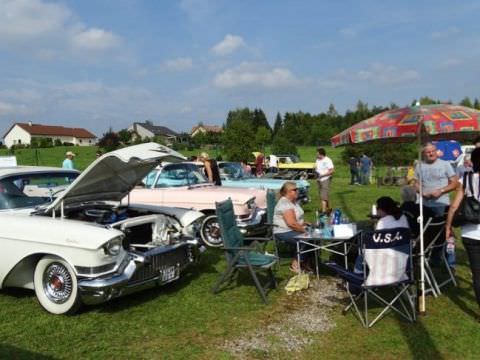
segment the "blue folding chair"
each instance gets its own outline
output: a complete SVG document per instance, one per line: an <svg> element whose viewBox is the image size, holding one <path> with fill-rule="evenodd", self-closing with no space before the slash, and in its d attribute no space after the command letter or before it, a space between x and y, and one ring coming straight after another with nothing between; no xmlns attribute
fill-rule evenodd
<svg viewBox="0 0 480 360"><path fill-rule="evenodd" d="M414 283L412 255L412 248L410 230L406 228L396 228L362 233L360 248L363 266L363 273L356 273L344 268L344 264L329 263L325 264L337 273L344 281L345 287L351 301L343 311L344 315L352 308L364 327L369 328L378 322L390 309L407 320L412 322L416 320L415 299L416 293L410 288ZM374 302L383 306L378 314L370 322L369 317L369 309Z"/></svg>
<svg viewBox="0 0 480 360"><path fill-rule="evenodd" d="M277 262L277 257L273 255L266 253L257 247L259 243L270 240L266 238L244 238L236 223L232 201L229 199L222 202L216 202L216 212L224 245L223 247L227 263L227 267L224 273L220 277L212 290L213 293L217 293L220 289L221 285L225 283L230 283L239 269L247 269L251 276L254 282L258 292L264 303L268 303L267 296L267 290L278 286L272 269ZM266 282L262 284L257 274L263 272L267 278Z"/></svg>

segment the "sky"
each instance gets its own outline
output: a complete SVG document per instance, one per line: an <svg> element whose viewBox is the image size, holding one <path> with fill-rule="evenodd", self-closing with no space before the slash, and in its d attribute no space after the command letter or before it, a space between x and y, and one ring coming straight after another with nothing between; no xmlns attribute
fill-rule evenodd
<svg viewBox="0 0 480 360"><path fill-rule="evenodd" d="M480 97L480 42L479 1L425 0L421 1L295 0L84 0L80 1L0 0L0 133L4 134L15 121L85 128L100 136L111 128L117 131L133 123L148 120L178 132L188 131L200 122L210 125L223 125L229 110L244 107L263 109L272 125L277 113L302 111L314 114L326 111L332 102L339 113L355 108L359 99L373 106L388 106L391 102L403 106L422 96L458 103L465 96Z"/></svg>

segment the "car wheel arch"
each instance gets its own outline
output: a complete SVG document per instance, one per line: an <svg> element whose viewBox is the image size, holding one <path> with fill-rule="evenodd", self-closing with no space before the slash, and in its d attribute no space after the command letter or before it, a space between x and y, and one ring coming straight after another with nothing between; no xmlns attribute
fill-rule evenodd
<svg viewBox="0 0 480 360"><path fill-rule="evenodd" d="M58 254L47 252L40 252L27 255L17 262L16 265L11 268L8 273L5 277L2 284L1 288L14 287L24 288L34 290L33 281L34 283L34 272L38 262L45 256L53 256L58 257L62 259L68 263L74 271L76 276L78 276L75 266L67 259L65 257Z"/></svg>

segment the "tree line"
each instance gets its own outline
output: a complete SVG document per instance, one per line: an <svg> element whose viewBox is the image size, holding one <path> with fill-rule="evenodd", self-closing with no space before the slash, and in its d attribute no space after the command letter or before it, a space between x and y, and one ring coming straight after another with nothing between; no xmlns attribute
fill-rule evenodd
<svg viewBox="0 0 480 360"><path fill-rule="evenodd" d="M221 148L225 158L232 161L251 160L251 152L256 151L264 152L267 147L271 153L287 153L298 154L296 146L321 146L330 145L331 137L354 124L387 110L399 108L394 102L387 106L377 106L369 107L367 103L358 100L355 110L348 110L342 115L337 112L334 105L330 104L327 111L317 114L312 114L300 111L296 112L277 113L272 127L262 109L238 108L229 112L223 125L223 133L205 133L196 135L186 143L175 143L171 146L176 150L200 148L209 145ZM365 153L371 157L376 164L391 165L408 165L416 156L416 144L385 144L377 145L367 144L351 146L346 146L343 155L345 161L351 156L358 156ZM130 144L132 137L125 128L115 134L111 129L99 142L100 146L110 149L121 144ZM476 98L472 100L467 96L458 104L480 110L480 101ZM412 106L418 103L424 105L446 103L427 97L412 100ZM149 139L140 139L136 138L135 143L152 140L165 143L161 138Z"/></svg>

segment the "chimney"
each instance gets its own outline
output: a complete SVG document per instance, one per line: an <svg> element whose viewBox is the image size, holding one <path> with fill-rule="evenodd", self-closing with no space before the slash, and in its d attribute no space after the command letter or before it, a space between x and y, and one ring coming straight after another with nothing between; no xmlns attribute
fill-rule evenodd
<svg viewBox="0 0 480 360"><path fill-rule="evenodd" d="M32 122L30 121L29 120L28 124L31 128L32 125Z"/></svg>

